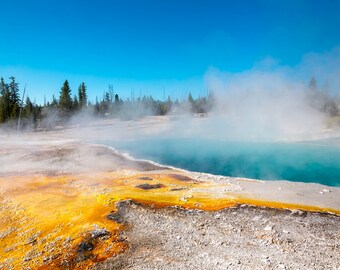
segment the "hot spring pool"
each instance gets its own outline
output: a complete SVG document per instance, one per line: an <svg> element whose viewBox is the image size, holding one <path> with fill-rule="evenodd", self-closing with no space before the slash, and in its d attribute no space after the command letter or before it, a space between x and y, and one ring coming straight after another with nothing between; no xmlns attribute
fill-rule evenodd
<svg viewBox="0 0 340 270"><path fill-rule="evenodd" d="M302 182L312 182L319 183L331 186L340 186L340 146L339 141L328 140L313 142L279 143L257 142L236 142L202 139L166 139L154 138L129 141L110 142L106 141L100 143L115 147L118 151L127 152L137 158L152 160L159 163L193 171L203 172L220 175L238 177L243 177L268 180L286 180Z"/></svg>

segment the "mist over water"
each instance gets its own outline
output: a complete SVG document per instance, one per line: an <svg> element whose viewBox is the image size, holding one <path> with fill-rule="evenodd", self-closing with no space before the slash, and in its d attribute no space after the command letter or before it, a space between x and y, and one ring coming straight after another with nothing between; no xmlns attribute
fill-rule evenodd
<svg viewBox="0 0 340 270"><path fill-rule="evenodd" d="M70 130L62 131L62 136L72 139L105 144L130 153L134 157L152 160L164 164L190 170L237 177L245 177L258 179L285 180L320 183L340 187L340 141L322 141L321 139L332 137L339 137L339 126L330 127L326 125L328 116L319 108L323 108L327 91L331 92L330 98L339 98L340 69L338 64L340 59L340 46L324 56L308 56L296 69L276 66L268 60L256 65L251 69L240 73L230 73L211 68L207 72L204 77L207 91L201 99L213 97L213 109L201 118L193 115L189 99L181 102L184 107L179 112L173 111L167 116L147 117L133 121L120 121L116 119L97 119L93 112L85 111L74 115L69 121ZM129 106L128 110L119 112L137 115L150 115L143 106ZM55 127L57 120L54 111L43 120L47 129ZM311 88L308 81L314 74L318 80L318 84ZM2 126L0 135L6 128ZM126 116L121 119L131 119Z"/></svg>
<svg viewBox="0 0 340 270"><path fill-rule="evenodd" d="M324 111L320 110L325 104L326 90L308 85L309 77L303 80L293 76L294 71L281 68L271 69L260 67L255 67L251 70L236 74L231 74L214 69L209 70L205 77L207 87L214 97L214 109L205 117L201 118L190 115L173 115L165 125L146 127L139 130L126 132L129 138L122 136L117 140L102 141L103 143L114 147L123 152L127 152L136 158L149 159L163 164L190 170L228 176L270 180L285 180L303 182L313 182L333 186L340 186L340 141L327 139L340 136L335 127L326 126L328 117ZM294 73L300 73L304 69L302 63ZM339 69L328 69L331 74L337 73Z"/></svg>
<svg viewBox="0 0 340 270"><path fill-rule="evenodd" d="M143 159L147 159L164 164L188 170L227 176L240 177L269 180L287 180L301 182L312 182L319 183L331 186L340 186L340 145L330 140L311 142L279 143L281 142L244 142L203 139L191 139L185 138L179 139L167 138L154 138L152 139L130 140L122 140L115 142L103 142L106 144L110 144L123 152L127 152L135 157Z"/></svg>

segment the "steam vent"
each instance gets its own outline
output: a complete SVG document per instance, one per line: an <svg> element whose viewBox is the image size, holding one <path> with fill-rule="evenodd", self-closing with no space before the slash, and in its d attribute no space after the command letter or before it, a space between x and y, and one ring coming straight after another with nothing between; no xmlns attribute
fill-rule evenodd
<svg viewBox="0 0 340 270"><path fill-rule="evenodd" d="M244 185L254 185L254 181L247 179L234 179L181 171L160 166L145 162L130 160L105 147L81 144L62 144L50 144L11 146L2 147L0 155L2 164L9 164L0 173L0 215L0 269L88 269L108 260L112 262L124 253L129 252L134 244L125 236L125 232L131 230L131 225L124 215L137 207L154 211L162 211L166 209L179 209L175 211L203 211L208 213L232 207L236 209L244 204L279 209L289 209L303 213L303 211L328 212L339 215L340 211L331 207L319 207L309 203L303 204L277 200L260 200L245 191ZM90 154L95 160L89 160ZM11 166L15 159L16 166ZM139 224L144 227L148 224Z"/></svg>

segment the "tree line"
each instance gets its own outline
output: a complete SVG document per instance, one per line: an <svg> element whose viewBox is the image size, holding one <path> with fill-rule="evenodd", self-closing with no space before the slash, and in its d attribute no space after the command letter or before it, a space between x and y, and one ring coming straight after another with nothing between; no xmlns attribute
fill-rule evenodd
<svg viewBox="0 0 340 270"><path fill-rule="evenodd" d="M155 99L150 95L141 97L122 100L116 92L115 94L111 85L100 100L97 96L95 102L88 100L87 87L83 81L79 86L77 94L72 96L72 92L70 88L68 80L65 80L61 88L59 98L53 96L51 101L45 101L43 105L33 103L28 96L26 98L22 97L25 101L21 100L19 86L16 81L15 77L11 76L8 83L1 77L0 88L0 123L5 123L10 127L17 127L22 128L29 127L35 130L39 128L48 129L60 124L63 125L73 116L82 112L99 117L108 118L118 118L122 120L129 120L136 119L147 116L164 115L171 113L182 114L180 113L206 114L212 110L215 101L212 92L205 96L194 99L190 92L188 98L180 101L178 100L173 101L170 97L163 101ZM17 122L20 117L20 126Z"/></svg>
<svg viewBox="0 0 340 270"><path fill-rule="evenodd" d="M98 117L107 118L118 118L122 120L129 120L136 119L147 116L190 113L195 114L204 115L212 110L216 103L213 93L211 92L206 95L195 98L189 92L187 99L173 101L170 97L164 100L160 100L154 99L151 95L135 98L132 94L130 99L123 100L119 97L118 93L114 93L113 87L109 86L108 91L105 91L101 99L97 98L94 103L88 99L86 84L83 82L79 85L77 94L73 95L68 80L65 80L60 90L60 94L57 99L54 95L51 101L46 102L42 105L37 104L28 97L20 97L20 92L19 85L16 80L12 75L7 83L2 76L0 82L0 124L5 122L7 126L11 127L39 129L49 129L59 125L64 125L71 117L80 113L84 113ZM313 76L309 81L307 97L307 100L311 106L324 113L332 117L340 116L340 100L330 96L327 92L319 89L316 80Z"/></svg>

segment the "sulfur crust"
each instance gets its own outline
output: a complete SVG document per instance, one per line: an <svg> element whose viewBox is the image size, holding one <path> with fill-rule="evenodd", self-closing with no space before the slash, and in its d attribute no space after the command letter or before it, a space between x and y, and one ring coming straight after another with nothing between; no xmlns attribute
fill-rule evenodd
<svg viewBox="0 0 340 270"><path fill-rule="evenodd" d="M87 269L96 263L104 260L124 251L128 247L128 243L120 237L120 231L124 230L125 225L106 218L108 214L116 212L116 202L128 199L155 207L177 206L187 209L198 209L208 211L214 211L242 204L284 209L324 212L340 215L340 210L312 206L259 200L242 196L233 191L216 193L215 190L222 190L229 187L227 183L223 184L206 181L184 180L174 174L147 174L135 172L123 173L117 172L77 174L57 176L52 177L41 175L13 176L0 179L0 199L1 203L0 212L0 269L55 269L68 267L78 269ZM103 228L111 233L107 237L97 242L89 257L84 260L79 260L78 248L80 243L89 238L92 230ZM160 184L159 188L146 190L137 186L146 184L153 185Z"/></svg>

